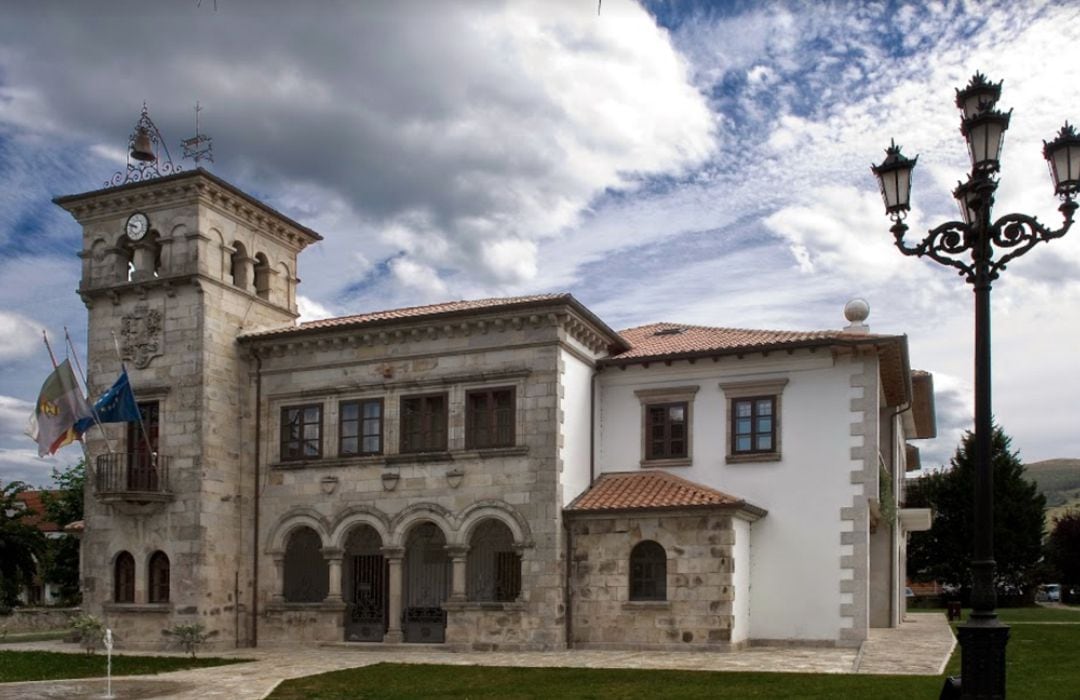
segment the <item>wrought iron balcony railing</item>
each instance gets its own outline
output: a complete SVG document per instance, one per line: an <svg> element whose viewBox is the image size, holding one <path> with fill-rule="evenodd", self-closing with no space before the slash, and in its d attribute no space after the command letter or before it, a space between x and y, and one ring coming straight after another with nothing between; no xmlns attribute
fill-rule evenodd
<svg viewBox="0 0 1080 700"><path fill-rule="evenodd" d="M95 476L96 495L104 499L114 500L151 501L170 500L172 495L169 485L169 460L167 456L155 453L111 453L97 456Z"/></svg>

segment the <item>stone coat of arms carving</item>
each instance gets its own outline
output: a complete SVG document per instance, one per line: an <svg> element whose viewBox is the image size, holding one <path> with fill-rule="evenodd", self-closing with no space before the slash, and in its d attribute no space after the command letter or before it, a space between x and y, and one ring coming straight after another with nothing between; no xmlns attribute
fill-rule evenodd
<svg viewBox="0 0 1080 700"><path fill-rule="evenodd" d="M137 306L132 313L122 318L121 333L121 352L123 360L131 363L138 369L146 368L153 358L160 356L162 323L162 312L143 306Z"/></svg>

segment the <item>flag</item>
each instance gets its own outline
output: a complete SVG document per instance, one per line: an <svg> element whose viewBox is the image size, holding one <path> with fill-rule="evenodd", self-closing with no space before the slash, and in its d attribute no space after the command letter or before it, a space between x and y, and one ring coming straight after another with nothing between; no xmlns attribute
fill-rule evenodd
<svg viewBox="0 0 1080 700"><path fill-rule="evenodd" d="M94 415L83 418L76 422L74 428L79 435L85 433L95 422L100 423L137 422L140 418L137 404L125 368L111 387L96 401L92 409Z"/></svg>
<svg viewBox="0 0 1080 700"><path fill-rule="evenodd" d="M91 415L91 410L77 383L69 361L65 359L50 375L42 386L32 419L32 424L36 422L37 430L36 434L39 456L55 453L59 448L77 439L78 435L75 431L75 424L81 419Z"/></svg>

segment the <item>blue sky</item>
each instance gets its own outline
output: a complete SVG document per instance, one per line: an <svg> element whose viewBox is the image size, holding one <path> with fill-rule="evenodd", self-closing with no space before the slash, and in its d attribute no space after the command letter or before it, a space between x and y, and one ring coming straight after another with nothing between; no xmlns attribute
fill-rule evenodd
<svg viewBox="0 0 1080 700"><path fill-rule="evenodd" d="M98 188L124 163L124 146L144 100L177 159L180 140L193 135L195 100L216 147L212 171L325 235L301 257L303 311L308 318L462 298L569 290L617 329L660 320L723 326L786 329L840 328L844 302L858 295L870 300L872 331L909 335L913 365L935 373L940 438L922 446L925 464L946 461L971 420L971 291L951 272L895 251L870 168L893 136L918 160L910 221L913 233L957 217L949 192L968 170L953 93L977 70L1005 83L1001 106L1013 109L996 212L1023 211L1055 226L1060 221L1040 147L1067 120L1080 121L1080 55L1072 31L1080 22L1075 3L647 2L577 0L534 2L290 2L131 1L0 3L0 366L0 478L46 483L52 467L78 459L75 447L42 461L22 431L49 363L40 339L43 327L60 349L65 325L83 350L86 312L77 296L79 229L50 198ZM1080 236L1079 230L1014 262L994 288L995 412L1026 460L1080 456L1077 387L1080 338Z"/></svg>

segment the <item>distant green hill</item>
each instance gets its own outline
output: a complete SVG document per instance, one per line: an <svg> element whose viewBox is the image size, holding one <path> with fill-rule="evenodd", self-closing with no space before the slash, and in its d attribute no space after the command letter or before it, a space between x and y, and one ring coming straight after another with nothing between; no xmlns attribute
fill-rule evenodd
<svg viewBox="0 0 1080 700"><path fill-rule="evenodd" d="M1036 482L1040 492L1045 495L1047 502L1047 529L1051 529L1054 518L1070 508L1080 508L1080 459L1050 459L1025 465L1027 476Z"/></svg>

